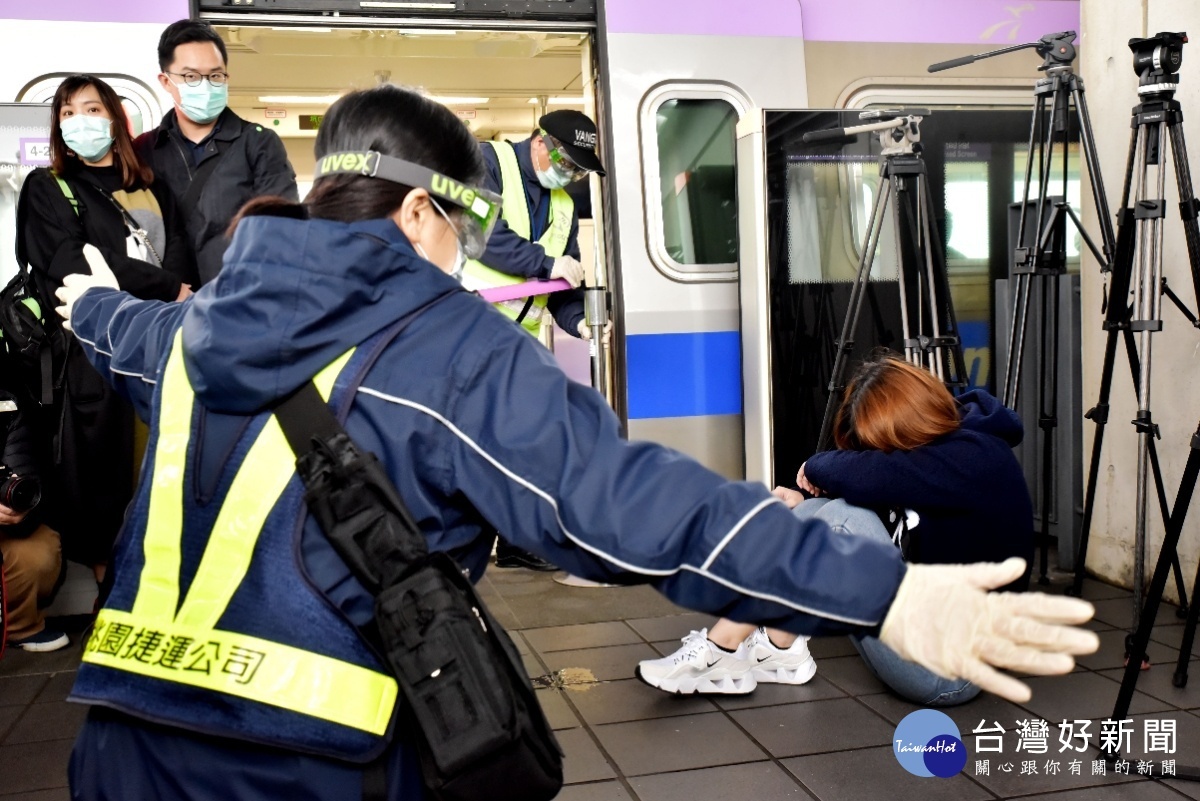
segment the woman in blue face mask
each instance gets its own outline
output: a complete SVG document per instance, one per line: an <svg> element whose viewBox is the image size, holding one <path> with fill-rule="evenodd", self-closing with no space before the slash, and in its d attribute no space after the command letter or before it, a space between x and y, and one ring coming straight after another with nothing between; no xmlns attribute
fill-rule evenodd
<svg viewBox="0 0 1200 801"><path fill-rule="evenodd" d="M51 167L32 171L23 185L18 206L18 258L32 271L45 311L51 307L55 291L68 274L91 272L84 248L96 248L112 268L122 288L141 298L173 301L187 296L197 279L184 228L169 191L155 184L151 170L135 153L124 108L112 87L90 75L71 75L61 83L52 102L50 120ZM44 505L50 526L61 532L67 557L93 567L99 581L132 491L134 467L133 413L127 403L116 395L88 364L73 337L68 332L65 362L53 364L53 396L47 408L46 436L57 438L54 466ZM42 386L29 388L42 395Z"/></svg>

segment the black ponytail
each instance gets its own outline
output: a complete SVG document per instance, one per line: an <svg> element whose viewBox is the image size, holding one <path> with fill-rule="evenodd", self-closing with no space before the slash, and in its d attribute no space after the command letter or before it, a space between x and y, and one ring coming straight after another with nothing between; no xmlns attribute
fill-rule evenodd
<svg viewBox="0 0 1200 801"><path fill-rule="evenodd" d="M322 121L314 147L317 162L328 153L372 150L421 165L469 186L481 182L485 167L477 143L467 127L448 108L412 90L384 84L371 89L352 92L333 103ZM241 210L229 228L230 236L241 218L265 214L300 219L311 218L348 222L386 217L398 208L412 188L395 182L352 174L335 174L317 179L302 205L274 197L254 199Z"/></svg>

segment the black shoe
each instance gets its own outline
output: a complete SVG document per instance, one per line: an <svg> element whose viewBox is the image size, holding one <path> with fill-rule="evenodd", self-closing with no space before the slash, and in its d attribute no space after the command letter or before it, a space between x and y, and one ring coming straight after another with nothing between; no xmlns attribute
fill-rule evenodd
<svg viewBox="0 0 1200 801"><path fill-rule="evenodd" d="M555 565L528 551L506 544L505 547L497 547L496 567L501 568L523 568L541 572L554 571L558 569Z"/></svg>

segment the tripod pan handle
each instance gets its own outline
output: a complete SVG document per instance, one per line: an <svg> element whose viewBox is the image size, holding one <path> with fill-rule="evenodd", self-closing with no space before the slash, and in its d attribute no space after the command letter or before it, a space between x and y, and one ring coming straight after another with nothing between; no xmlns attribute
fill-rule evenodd
<svg viewBox="0 0 1200 801"><path fill-rule="evenodd" d="M927 69L928 72L933 73L961 66L975 62L979 58L974 55L970 55L930 65Z"/></svg>

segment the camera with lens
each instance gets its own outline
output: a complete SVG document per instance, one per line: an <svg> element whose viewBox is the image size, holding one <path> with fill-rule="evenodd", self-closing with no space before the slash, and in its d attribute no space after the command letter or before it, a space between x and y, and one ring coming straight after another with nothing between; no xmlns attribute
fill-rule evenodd
<svg viewBox="0 0 1200 801"><path fill-rule="evenodd" d="M0 464L0 505L6 506L19 514L33 509L39 502L41 498L41 487L40 482L36 477L15 475L10 468Z"/></svg>
<svg viewBox="0 0 1200 801"><path fill-rule="evenodd" d="M1134 55L1133 65L1142 85L1158 83L1176 83L1175 77L1181 65L1183 45L1189 41L1185 32L1161 32L1152 37L1130 39L1128 44Z"/></svg>

